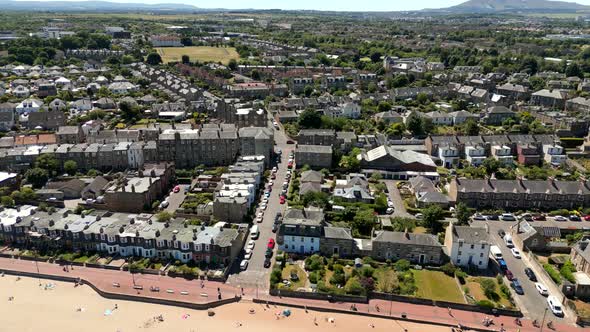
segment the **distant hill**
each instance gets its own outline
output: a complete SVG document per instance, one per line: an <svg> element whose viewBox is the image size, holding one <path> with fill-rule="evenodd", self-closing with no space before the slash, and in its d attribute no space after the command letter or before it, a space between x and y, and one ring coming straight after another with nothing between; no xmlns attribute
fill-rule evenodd
<svg viewBox="0 0 590 332"><path fill-rule="evenodd" d="M154 4L132 3L122 3L103 1L24 1L0 0L0 10L5 11L66 11L87 12L91 11L108 12L146 11L163 12L186 12L205 11L192 5L168 3L170 4Z"/></svg>
<svg viewBox="0 0 590 332"><path fill-rule="evenodd" d="M590 10L590 6L583 5L573 2L558 1L538 0L470 0L461 4L444 9L445 11L457 13L501 13L518 11L541 12L574 12L584 10Z"/></svg>

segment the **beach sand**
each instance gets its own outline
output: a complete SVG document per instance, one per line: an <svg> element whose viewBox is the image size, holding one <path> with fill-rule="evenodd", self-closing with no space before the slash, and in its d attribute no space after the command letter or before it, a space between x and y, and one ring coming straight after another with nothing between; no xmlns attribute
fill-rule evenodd
<svg viewBox="0 0 590 332"><path fill-rule="evenodd" d="M216 314L210 318L205 311L193 310L169 306L104 299L87 286L74 287L71 283L56 282L41 279L43 286L39 286L39 279L23 278L19 280L14 276L0 277L0 311L2 315L1 331L89 331L122 331L219 331L314 331L338 330L339 332L354 331L376 331L401 332L404 328L410 331L451 331L448 327L429 326L361 316L305 311L301 309L291 309L291 316L277 319L276 314L287 308L271 306L267 308L263 305L245 301L212 309ZM162 314L164 321L160 322L152 318ZM45 290L45 284L54 284L53 288ZM110 315L104 315L107 310L113 311ZM256 314L249 314L250 309L254 309ZM334 323L325 321L333 317ZM15 297L11 302L8 297ZM313 324L316 318L317 325Z"/></svg>

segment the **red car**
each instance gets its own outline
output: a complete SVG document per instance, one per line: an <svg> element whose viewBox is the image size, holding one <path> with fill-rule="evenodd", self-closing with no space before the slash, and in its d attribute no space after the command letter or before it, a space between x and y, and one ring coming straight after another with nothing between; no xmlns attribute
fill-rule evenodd
<svg viewBox="0 0 590 332"><path fill-rule="evenodd" d="M506 275L507 279L511 281L511 279L512 281L514 277L511 271L510 270L506 270L505 273L505 277Z"/></svg>
<svg viewBox="0 0 590 332"><path fill-rule="evenodd" d="M174 187L173 190L174 193L178 193L180 190L180 185L179 187L178 185Z"/></svg>
<svg viewBox="0 0 590 332"><path fill-rule="evenodd" d="M582 218L586 221L590 221L590 215L587 215Z"/></svg>
<svg viewBox="0 0 590 332"><path fill-rule="evenodd" d="M286 143L289 144L294 144L294 141L292 140L287 140Z"/></svg>
<svg viewBox="0 0 590 332"><path fill-rule="evenodd" d="M532 217L534 221L545 221L546 219L545 215L541 214L537 215L533 215L533 217Z"/></svg>
<svg viewBox="0 0 590 332"><path fill-rule="evenodd" d="M286 201L284 196L280 196L280 204L285 204Z"/></svg>
<svg viewBox="0 0 590 332"><path fill-rule="evenodd" d="M274 172L271 176L271 179L274 180L276 179L276 175Z"/></svg>
<svg viewBox="0 0 590 332"><path fill-rule="evenodd" d="M275 240L271 238L270 238L268 242L267 247L271 249L274 249L275 245Z"/></svg>

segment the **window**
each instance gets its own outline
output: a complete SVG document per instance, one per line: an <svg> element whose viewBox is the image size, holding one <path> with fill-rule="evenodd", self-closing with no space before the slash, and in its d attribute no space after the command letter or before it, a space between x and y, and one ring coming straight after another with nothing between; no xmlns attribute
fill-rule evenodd
<svg viewBox="0 0 590 332"><path fill-rule="evenodd" d="M314 238L311 238L311 243L314 243Z"/></svg>
<svg viewBox="0 0 590 332"><path fill-rule="evenodd" d="M483 257L483 253L480 253L480 257Z"/></svg>
<svg viewBox="0 0 590 332"><path fill-rule="evenodd" d="M457 264L461 264L461 259L457 259Z"/></svg>
<svg viewBox="0 0 590 332"><path fill-rule="evenodd" d="M482 261L479 261L478 265L482 265Z"/></svg>
<svg viewBox="0 0 590 332"><path fill-rule="evenodd" d="M463 242L459 242L459 247L461 248L463 246Z"/></svg>
<svg viewBox="0 0 590 332"><path fill-rule="evenodd" d="M295 237L293 235L291 240L294 242L295 241Z"/></svg>
<svg viewBox="0 0 590 332"><path fill-rule="evenodd" d="M300 240L302 242L304 242L304 237L301 237Z"/></svg>
<svg viewBox="0 0 590 332"><path fill-rule="evenodd" d="M462 255L462 251L458 251L458 255L461 256Z"/></svg>
<svg viewBox="0 0 590 332"><path fill-rule="evenodd" d="M472 244L470 247L470 249L474 249L474 245Z"/></svg>
<svg viewBox="0 0 590 332"><path fill-rule="evenodd" d="M127 238L123 237L121 237L120 240L121 243L127 243Z"/></svg>
<svg viewBox="0 0 590 332"><path fill-rule="evenodd" d="M482 244L481 247L481 249L485 249L485 244Z"/></svg>
<svg viewBox="0 0 590 332"><path fill-rule="evenodd" d="M207 253L210 249L210 247L207 243L205 246L205 250Z"/></svg>

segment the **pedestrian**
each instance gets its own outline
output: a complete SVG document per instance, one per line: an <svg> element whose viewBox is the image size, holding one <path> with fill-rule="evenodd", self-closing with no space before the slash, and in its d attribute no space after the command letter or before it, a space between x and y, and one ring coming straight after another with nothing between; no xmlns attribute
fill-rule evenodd
<svg viewBox="0 0 590 332"><path fill-rule="evenodd" d="M118 309L118 304L115 304L114 307L114 309Z"/></svg>
<svg viewBox="0 0 590 332"><path fill-rule="evenodd" d="M244 295L244 289L242 286L241 291L242 295Z"/></svg>
<svg viewBox="0 0 590 332"><path fill-rule="evenodd" d="M452 311L450 307L448 307L448 313L452 318L453 316Z"/></svg>

